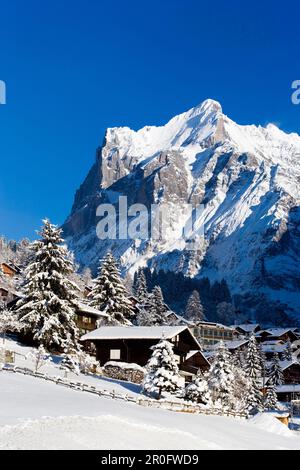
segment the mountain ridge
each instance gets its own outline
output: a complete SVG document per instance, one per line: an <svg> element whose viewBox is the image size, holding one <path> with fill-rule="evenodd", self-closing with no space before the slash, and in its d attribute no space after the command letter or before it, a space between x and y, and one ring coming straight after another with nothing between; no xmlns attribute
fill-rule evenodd
<svg viewBox="0 0 300 470"><path fill-rule="evenodd" d="M237 124L224 114L220 103L209 99L188 111L172 118L164 127L146 126L136 132L126 127L107 129L102 147L97 150L96 161L76 195L72 211L64 226L65 235L81 266L89 265L95 272L100 257L109 249L119 258L124 269L132 273L140 267L147 265L153 269L161 269L182 272L188 276L208 277L212 280L226 279L233 292L238 295L248 292L260 293L275 301L284 302L293 313L300 312L300 276L298 266L300 259L300 215L299 211L300 155L300 137L297 133L286 134L272 123L265 127L252 125L242 126ZM143 203L148 207L152 204L167 204L170 209L182 204L205 205L203 219L205 227L204 243L194 252L190 252L183 240L176 243L127 240L99 241L96 235L96 207L103 202L115 204L118 195L128 196L128 204ZM187 220L173 220L173 230L183 227Z"/></svg>

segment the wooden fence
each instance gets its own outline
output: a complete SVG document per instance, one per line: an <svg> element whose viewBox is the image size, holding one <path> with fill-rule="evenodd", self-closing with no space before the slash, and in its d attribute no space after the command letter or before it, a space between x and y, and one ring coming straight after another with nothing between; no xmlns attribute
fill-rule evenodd
<svg viewBox="0 0 300 470"><path fill-rule="evenodd" d="M146 407L157 408L177 412L182 412L196 414L212 415L225 416L243 419L247 419L248 415L245 413L209 408L209 409L195 403L190 403L183 401L171 401L163 399L159 400L148 398L144 396L136 397L126 394L119 393L113 390L111 391L103 389L81 382L72 381L65 378L52 376L39 372L35 372L31 369L19 367L12 367L4 366L2 370L30 376L52 382L58 385L64 386L70 389L89 393L103 397L131 402Z"/></svg>

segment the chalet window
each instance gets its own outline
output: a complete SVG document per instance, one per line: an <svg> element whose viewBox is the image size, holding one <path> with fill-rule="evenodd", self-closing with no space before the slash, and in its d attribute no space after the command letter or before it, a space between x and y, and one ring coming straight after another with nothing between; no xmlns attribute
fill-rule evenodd
<svg viewBox="0 0 300 470"><path fill-rule="evenodd" d="M89 317L83 316L82 318L82 322L88 324L92 323L91 322L91 318Z"/></svg>
<svg viewBox="0 0 300 470"><path fill-rule="evenodd" d="M121 356L121 352L120 349L111 349L110 352L110 359L113 360L120 360Z"/></svg>

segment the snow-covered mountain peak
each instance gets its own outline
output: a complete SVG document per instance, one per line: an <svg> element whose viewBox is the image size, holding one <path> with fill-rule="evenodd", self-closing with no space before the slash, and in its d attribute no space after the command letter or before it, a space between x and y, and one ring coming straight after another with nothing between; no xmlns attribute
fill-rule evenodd
<svg viewBox="0 0 300 470"><path fill-rule="evenodd" d="M154 269L180 271L189 276L206 276L213 280L224 278L236 293L261 290L261 294L269 293L274 299L288 301L293 308L300 306L300 299L296 296L299 289L300 229L300 136L295 133L287 134L272 123L265 126L239 125L224 114L218 102L209 99L173 118L163 126L148 126L136 131L126 127L107 129L105 143L99 150L96 161L85 181L77 193L72 212L64 227L69 242L81 264L90 266L96 270L99 259L110 248L131 273L139 267L147 264ZM180 215L180 204L204 205L205 241L196 252L190 253L183 239L175 246L172 238L159 242L136 244L133 240L105 242L97 240L95 227L97 223L96 209L101 201L117 204L118 194L128 196L128 204L141 203L149 206L154 203L179 207L177 216L172 222L175 230L184 228L185 220Z"/></svg>

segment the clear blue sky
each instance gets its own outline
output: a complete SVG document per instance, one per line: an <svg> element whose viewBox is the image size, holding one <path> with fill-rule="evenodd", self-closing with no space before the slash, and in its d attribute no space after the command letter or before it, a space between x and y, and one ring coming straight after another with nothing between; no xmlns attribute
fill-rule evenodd
<svg viewBox="0 0 300 470"><path fill-rule="evenodd" d="M7 105L0 107L0 232L10 238L33 237L42 217L49 216L55 223L62 223L70 211L74 194L94 160L96 146L101 144L106 127L127 125L135 129L148 124L162 124L170 118L209 97L220 101L226 114L239 123L278 123L284 130L300 132L300 106L291 105L291 82L300 78L300 51L299 47L300 11L299 2L244 1L159 0L106 0L65 1L11 0L0 2L0 79L7 83Z"/></svg>

